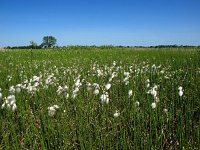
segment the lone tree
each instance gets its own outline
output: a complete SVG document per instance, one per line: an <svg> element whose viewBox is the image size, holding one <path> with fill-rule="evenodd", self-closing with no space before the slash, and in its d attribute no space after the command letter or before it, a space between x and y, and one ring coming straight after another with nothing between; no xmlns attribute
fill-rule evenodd
<svg viewBox="0 0 200 150"><path fill-rule="evenodd" d="M57 41L55 37L51 36L44 36L43 39L42 47L46 48L50 48L56 45L56 41Z"/></svg>
<svg viewBox="0 0 200 150"><path fill-rule="evenodd" d="M30 41L30 44L31 48L36 49L38 46L36 42L32 41Z"/></svg>

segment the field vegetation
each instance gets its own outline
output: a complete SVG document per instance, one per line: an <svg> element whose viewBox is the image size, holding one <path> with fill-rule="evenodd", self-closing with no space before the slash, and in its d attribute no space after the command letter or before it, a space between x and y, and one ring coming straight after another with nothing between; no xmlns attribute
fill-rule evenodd
<svg viewBox="0 0 200 150"><path fill-rule="evenodd" d="M0 52L0 149L92 149L158 149L187 149L196 150L200 149L200 48L135 48L113 47L81 47L75 46L71 47L50 49L28 50L6 50Z"/></svg>

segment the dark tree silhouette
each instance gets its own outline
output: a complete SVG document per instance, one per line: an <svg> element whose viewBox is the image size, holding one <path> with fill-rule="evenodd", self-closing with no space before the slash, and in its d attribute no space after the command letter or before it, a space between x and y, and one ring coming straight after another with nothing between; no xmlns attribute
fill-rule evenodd
<svg viewBox="0 0 200 150"><path fill-rule="evenodd" d="M44 36L43 39L42 47L46 48L50 48L55 46L57 41L55 37L51 36Z"/></svg>

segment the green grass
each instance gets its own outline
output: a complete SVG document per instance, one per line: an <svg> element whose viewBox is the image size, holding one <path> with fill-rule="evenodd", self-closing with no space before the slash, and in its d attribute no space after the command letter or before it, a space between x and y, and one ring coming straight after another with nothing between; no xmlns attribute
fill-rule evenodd
<svg viewBox="0 0 200 150"><path fill-rule="evenodd" d="M139 48L115 48L109 47L105 48L87 47L70 47L62 49L34 50L16 50L0 52L0 84L1 92L3 96L0 100L0 106L5 102L5 97L10 95L9 88L18 84L22 84L20 93L15 92L17 111L13 112L8 108L0 109L0 149L159 149L200 149L200 120L199 116L200 112L200 49L179 48L169 49L165 48L161 49ZM92 84L99 83L99 95L93 95L94 87L91 86L92 90L88 91L88 83ZM48 111L48 107L55 105L60 107L56 112L54 116L49 116ZM157 84L157 102L152 95L147 92ZM108 104L101 101L101 95L106 92L110 98ZM57 92L59 86L63 87L67 85L68 89L61 91L60 96ZM128 83L123 82L127 76L123 72L129 72ZM179 86L183 87L183 96L179 96ZM146 79L150 79L150 87L146 88ZM33 76L39 76L39 81L33 81ZM36 82L38 85L35 89L29 90ZM150 106L154 102L157 104L155 110ZM111 88L106 90L105 85L111 83ZM133 90L133 96L128 95L129 90ZM120 113L118 117L114 117L116 110ZM78 80L79 78L81 85L74 85ZM112 74L116 75L111 81ZM139 101L139 107L135 105ZM74 99L72 95L77 94ZM47 77L50 80L48 85ZM74 90L78 88L77 92Z"/></svg>

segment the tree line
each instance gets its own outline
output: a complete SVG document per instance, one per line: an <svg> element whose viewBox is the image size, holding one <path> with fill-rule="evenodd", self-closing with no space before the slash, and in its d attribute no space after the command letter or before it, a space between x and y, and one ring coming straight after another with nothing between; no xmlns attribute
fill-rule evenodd
<svg viewBox="0 0 200 150"><path fill-rule="evenodd" d="M30 41L30 45L26 46L12 46L14 47L8 46L5 48L9 49L35 49L48 48L52 48L56 47L57 39L55 37L51 36L44 36L43 38L43 42L39 45L35 42L34 41Z"/></svg>
<svg viewBox="0 0 200 150"><path fill-rule="evenodd" d="M56 46L57 40L55 37L51 36L44 36L41 44L39 45L35 42L34 41L30 41L30 45L26 46L12 46L14 47L8 46L4 48L11 49L34 49L51 48L65 48L66 46ZM179 45L173 44L175 45L164 45L148 46L126 46L118 45L120 46L107 45L95 46L97 45L87 46L82 46L78 45L72 46L68 46L69 47L78 48L78 49L82 47L82 48L89 47L98 47L102 49L110 49L115 47L118 48L182 48L180 47L185 48L200 48L200 44L199 46L183 45Z"/></svg>

